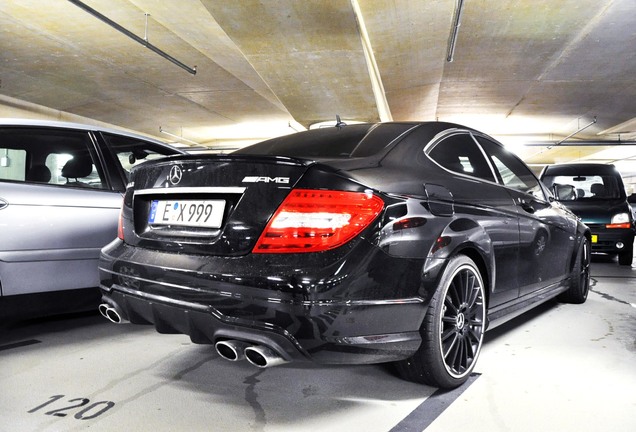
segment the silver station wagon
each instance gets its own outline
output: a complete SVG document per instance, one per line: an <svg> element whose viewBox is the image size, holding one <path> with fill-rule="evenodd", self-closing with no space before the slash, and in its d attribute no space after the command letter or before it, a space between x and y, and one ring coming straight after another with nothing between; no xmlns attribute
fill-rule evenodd
<svg viewBox="0 0 636 432"><path fill-rule="evenodd" d="M145 161L168 155L177 154L182 152L162 142L116 130L70 123L28 120L0 119L0 320L18 315L48 314L96 307L99 301L97 262L101 248L116 237L118 218L130 168Z"/></svg>

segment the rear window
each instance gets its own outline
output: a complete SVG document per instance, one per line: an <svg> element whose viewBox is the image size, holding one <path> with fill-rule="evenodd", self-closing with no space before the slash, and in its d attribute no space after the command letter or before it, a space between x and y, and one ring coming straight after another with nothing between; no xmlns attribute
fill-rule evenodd
<svg viewBox="0 0 636 432"><path fill-rule="evenodd" d="M555 185L559 186L558 190L563 191L556 198L563 201L569 201L591 199L617 199L621 198L621 188L617 176L608 175L586 174L578 174L576 175L560 175L552 176L548 175L543 177L542 180L549 188L553 188ZM571 186L571 188L564 188L561 186Z"/></svg>
<svg viewBox="0 0 636 432"><path fill-rule="evenodd" d="M363 124L349 125L342 127L332 127L301 132L261 142L234 152L238 154L269 155L312 158L338 158L367 157L380 152L392 143L399 136L413 127L413 124L391 123L383 124Z"/></svg>
<svg viewBox="0 0 636 432"><path fill-rule="evenodd" d="M108 133L102 133L103 136L116 156L122 168L127 179L129 178L131 169L135 166L146 161L155 160L170 155L177 154L177 151L168 147L136 138Z"/></svg>

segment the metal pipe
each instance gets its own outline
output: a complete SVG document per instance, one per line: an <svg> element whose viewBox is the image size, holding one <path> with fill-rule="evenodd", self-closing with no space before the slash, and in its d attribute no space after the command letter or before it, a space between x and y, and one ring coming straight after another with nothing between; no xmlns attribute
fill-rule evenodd
<svg viewBox="0 0 636 432"><path fill-rule="evenodd" d="M590 141L577 141L563 142L559 144L559 147L568 147L573 146L577 147L594 146L621 146L636 145L636 140L624 141L613 140L605 141L598 140ZM523 146L528 147L552 147L556 145L552 142L540 142L536 141L538 142L534 142L523 144Z"/></svg>
<svg viewBox="0 0 636 432"><path fill-rule="evenodd" d="M253 365L260 368L264 368L271 367L287 363L285 359L268 347L256 345L258 346L250 346L245 349L244 354L248 361Z"/></svg>
<svg viewBox="0 0 636 432"><path fill-rule="evenodd" d="M107 303L103 303L99 305L98 309L101 315L112 322L118 324L125 323L129 321L123 318L122 318L121 314L116 306L112 306L111 304Z"/></svg>
<svg viewBox="0 0 636 432"><path fill-rule="evenodd" d="M457 0L457 4L455 10L451 31L448 44L447 57L447 62L451 62L453 61L459 28L461 24L461 17L463 10L463 0Z"/></svg>
<svg viewBox="0 0 636 432"><path fill-rule="evenodd" d="M192 68L186 65L170 55L148 42L147 40L136 35L119 24L115 22L89 6L78 0L67 0L107 24L125 35L166 59L185 70L193 75L196 75L196 66Z"/></svg>
<svg viewBox="0 0 636 432"><path fill-rule="evenodd" d="M594 116L593 120L588 124L580 128L576 131L564 138L560 141L556 143L552 146L549 146L546 148L550 149L555 146L557 146L561 144L567 140L572 137L591 126L597 122L597 118L598 117Z"/></svg>
<svg viewBox="0 0 636 432"><path fill-rule="evenodd" d="M223 358L230 361L239 361L245 359L244 350L252 344L246 342L235 340L223 340L225 341L220 341L215 344L215 348L218 354Z"/></svg>

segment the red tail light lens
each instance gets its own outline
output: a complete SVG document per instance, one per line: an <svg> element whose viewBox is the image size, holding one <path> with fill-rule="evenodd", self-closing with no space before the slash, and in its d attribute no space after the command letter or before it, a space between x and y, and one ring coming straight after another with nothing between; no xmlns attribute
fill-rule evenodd
<svg viewBox="0 0 636 432"><path fill-rule="evenodd" d="M119 214L118 223L118 228L117 237L121 240L123 241L124 239L123 220L123 209L121 209Z"/></svg>
<svg viewBox="0 0 636 432"><path fill-rule="evenodd" d="M297 189L292 191L280 206L268 224L254 248L253 253L285 253L318 252L336 248L344 244L359 234L377 217L384 207L382 199L372 193Z"/></svg>
<svg viewBox="0 0 636 432"><path fill-rule="evenodd" d="M609 229L615 229L613 228L624 229L629 229L631 228L631 224L629 223L615 223L613 224L607 224L605 227Z"/></svg>

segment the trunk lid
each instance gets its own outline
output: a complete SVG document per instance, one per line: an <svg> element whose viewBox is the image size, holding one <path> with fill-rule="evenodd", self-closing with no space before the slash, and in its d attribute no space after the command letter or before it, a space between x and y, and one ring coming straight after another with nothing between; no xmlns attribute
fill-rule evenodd
<svg viewBox="0 0 636 432"><path fill-rule="evenodd" d="M139 165L132 172L131 183L127 189L122 213L125 242L136 246L173 252L234 256L244 255L251 251L268 221L295 184L314 163L308 160L270 156L232 155L198 155L173 157Z"/></svg>

